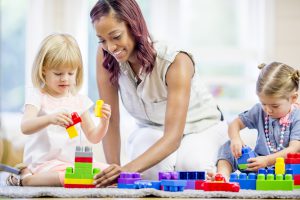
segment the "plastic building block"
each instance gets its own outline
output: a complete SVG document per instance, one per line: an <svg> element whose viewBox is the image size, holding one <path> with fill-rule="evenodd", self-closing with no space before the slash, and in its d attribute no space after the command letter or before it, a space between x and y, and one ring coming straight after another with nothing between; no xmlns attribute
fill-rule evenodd
<svg viewBox="0 0 300 200"><path fill-rule="evenodd" d="M150 188L151 188L155 189L160 190L161 186L161 181L157 181L145 180L141 180L139 181L135 181L134 184L135 184L137 189Z"/></svg>
<svg viewBox="0 0 300 200"><path fill-rule="evenodd" d="M215 178L215 181L207 181L202 184L204 192L205 191L226 191L235 192L239 192L240 188L239 183L230 183L226 182L224 177L220 174L216 174Z"/></svg>
<svg viewBox="0 0 300 200"><path fill-rule="evenodd" d="M284 158L280 157L278 157L277 159L276 157L275 168L275 173L276 175L281 174L283 174L281 175L285 174L285 167Z"/></svg>
<svg viewBox="0 0 300 200"><path fill-rule="evenodd" d="M294 184L292 175L290 174L286 174L285 176L281 174L277 175L271 174L267 174L267 176L263 174L258 174L257 179L256 186L256 190L293 190L293 184Z"/></svg>
<svg viewBox="0 0 300 200"><path fill-rule="evenodd" d="M196 180L195 183L195 190L203 190L203 183L207 181L204 180Z"/></svg>
<svg viewBox="0 0 300 200"><path fill-rule="evenodd" d="M81 122L81 118L79 116L77 112L73 112L72 114L71 112L71 115L73 123L70 125L66 127L66 129L68 133L68 134L71 139L77 136L78 136L77 129L76 131L75 125L80 122Z"/></svg>
<svg viewBox="0 0 300 200"><path fill-rule="evenodd" d="M288 153L287 156L286 160L285 158L285 163L288 164L300 164L300 153Z"/></svg>
<svg viewBox="0 0 300 200"><path fill-rule="evenodd" d="M4 171L15 174L19 175L21 172L21 170L20 169L9 166L8 165L0 164L0 171Z"/></svg>
<svg viewBox="0 0 300 200"><path fill-rule="evenodd" d="M94 113L96 117L102 117L102 107L104 103L104 101L102 100L97 100L96 103L95 110L94 108Z"/></svg>
<svg viewBox="0 0 300 200"><path fill-rule="evenodd" d="M161 182L162 190L172 192L182 192L187 183L185 180L162 180Z"/></svg>
<svg viewBox="0 0 300 200"><path fill-rule="evenodd" d="M158 180L178 180L179 178L179 173L174 171L175 172L159 172L158 177L159 175Z"/></svg>
<svg viewBox="0 0 300 200"><path fill-rule="evenodd" d="M298 174L300 174L300 164L286 164L286 169L291 169L293 171L293 175Z"/></svg>
<svg viewBox="0 0 300 200"><path fill-rule="evenodd" d="M196 185L196 180L205 180L206 174L204 171L181 171L177 172L179 173L179 179L182 180L186 180L187 182L187 186L186 184L185 189L192 189L194 190L196 186L195 183Z"/></svg>
<svg viewBox="0 0 300 200"><path fill-rule="evenodd" d="M141 179L141 174L137 172L121 172L120 177L119 179L118 177L118 188L135 189L137 188L137 185L133 184L137 181L140 181Z"/></svg>
<svg viewBox="0 0 300 200"><path fill-rule="evenodd" d="M294 175L294 185L299 185L300 187L300 174L296 175Z"/></svg>
<svg viewBox="0 0 300 200"><path fill-rule="evenodd" d="M246 173L242 173L239 175L236 173L232 173L230 176L230 182L235 182L239 183L240 187L240 189L256 190L256 174L254 173L250 173L247 175Z"/></svg>
<svg viewBox="0 0 300 200"><path fill-rule="evenodd" d="M93 182L93 178L96 174L100 173L100 169L98 168L92 168L92 164L93 158L92 151L91 147L86 146L82 147L77 145L75 153L75 158L74 169L71 167L67 167L65 174L64 185L65 188L94 188Z"/></svg>
<svg viewBox="0 0 300 200"><path fill-rule="evenodd" d="M252 158L256 157L255 153L250 147L246 146L242 148L242 153L241 157L237 159L238 166L239 170L243 170L247 169L247 164L248 164L247 160L250 158Z"/></svg>

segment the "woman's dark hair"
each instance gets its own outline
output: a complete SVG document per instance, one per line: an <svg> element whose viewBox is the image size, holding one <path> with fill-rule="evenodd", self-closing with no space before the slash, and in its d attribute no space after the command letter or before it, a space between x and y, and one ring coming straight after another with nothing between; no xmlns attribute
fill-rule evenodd
<svg viewBox="0 0 300 200"><path fill-rule="evenodd" d="M98 20L103 16L107 16L111 11L114 11L116 19L120 20L125 22L135 41L135 49L137 56L137 58L146 73L150 73L153 69L156 55L144 18L140 9L136 1L134 0L99 0L92 9L90 13L90 17L93 23ZM104 58L103 63L104 68L108 70L111 75L110 80L113 84L118 85L118 80L120 71L119 64L113 56L103 49Z"/></svg>

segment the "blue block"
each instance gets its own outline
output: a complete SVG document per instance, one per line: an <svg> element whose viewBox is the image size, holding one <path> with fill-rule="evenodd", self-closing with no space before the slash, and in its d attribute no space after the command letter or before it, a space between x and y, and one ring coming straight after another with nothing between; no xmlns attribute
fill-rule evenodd
<svg viewBox="0 0 300 200"><path fill-rule="evenodd" d="M160 190L161 186L161 181L157 181L145 180L140 180L142 181L137 181L135 182L136 188L140 189L147 188L151 188L155 189Z"/></svg>
<svg viewBox="0 0 300 200"><path fill-rule="evenodd" d="M245 164L249 163L246 161L250 158L252 158L256 157L255 153L250 147L246 146L242 148L242 153L241 157L237 159L238 165L241 164Z"/></svg>
<svg viewBox="0 0 300 200"><path fill-rule="evenodd" d="M286 169L291 169L293 174L293 175L298 174L300 174L300 164L287 164L285 165Z"/></svg>
<svg viewBox="0 0 300 200"><path fill-rule="evenodd" d="M164 191L177 192L183 191L185 186L186 186L187 182L184 180L162 180L161 183L162 186Z"/></svg>
<svg viewBox="0 0 300 200"><path fill-rule="evenodd" d="M241 189L256 190L256 174L254 173L249 173L248 176L244 173L242 173L238 176L236 173L232 173L230 176L230 182L236 182L240 184L240 187Z"/></svg>
<svg viewBox="0 0 300 200"><path fill-rule="evenodd" d="M119 183L117 184L118 188L123 189L137 189L137 186L134 184L125 184Z"/></svg>

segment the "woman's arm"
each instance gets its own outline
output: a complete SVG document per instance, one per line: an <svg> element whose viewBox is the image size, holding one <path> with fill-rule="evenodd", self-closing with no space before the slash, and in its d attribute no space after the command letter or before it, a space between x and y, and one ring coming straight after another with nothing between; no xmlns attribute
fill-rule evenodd
<svg viewBox="0 0 300 200"><path fill-rule="evenodd" d="M119 102L118 91L117 87L112 85L110 81L110 75L108 71L104 68L102 64L103 60L103 51L101 46L99 46L97 54L97 61L96 63L97 67L96 69L98 90L99 94L104 101L111 106L111 115L107 132L103 140L103 144L104 152L106 160L109 164L115 164L120 165L120 131L119 124L120 120L119 111Z"/></svg>
<svg viewBox="0 0 300 200"><path fill-rule="evenodd" d="M69 113L65 112L60 112L48 115L41 116L37 116L38 114L38 110L35 106L27 104L25 107L24 115L23 115L21 123L21 130L24 134L29 135L34 133L46 127L51 124L58 125L64 127L68 126L68 125L73 123L71 119L71 117Z"/></svg>
<svg viewBox="0 0 300 200"><path fill-rule="evenodd" d="M111 113L111 110L109 105L107 104L103 104L101 112L102 112L102 116L99 121L98 125L96 127L90 115L89 111L84 112L81 116L82 122L81 121L81 126L87 138L90 142L95 144L100 142L101 140L105 135L107 131L109 125L109 121Z"/></svg>
<svg viewBox="0 0 300 200"><path fill-rule="evenodd" d="M182 138L186 120L187 112L189 104L192 78L194 74L194 66L192 61L189 56L183 53L179 53L176 57L174 61L169 68L166 75L166 80L168 93L167 98L167 103L165 119L165 125L164 134L162 138L157 141L154 145L136 159L124 166L127 171L141 172L152 167L164 159L176 150L179 146Z"/></svg>
<svg viewBox="0 0 300 200"><path fill-rule="evenodd" d="M152 167L167 157L179 147L183 135L186 119L190 96L192 78L194 74L194 67L191 59L185 53L179 53L176 57L174 62L170 66L166 76L166 80L168 88L167 104L165 120L165 128L163 137L154 144L145 152L137 158L123 167L120 167L116 165L112 165L101 173L95 176L95 183L98 188L112 184L116 179L121 171L141 172Z"/></svg>

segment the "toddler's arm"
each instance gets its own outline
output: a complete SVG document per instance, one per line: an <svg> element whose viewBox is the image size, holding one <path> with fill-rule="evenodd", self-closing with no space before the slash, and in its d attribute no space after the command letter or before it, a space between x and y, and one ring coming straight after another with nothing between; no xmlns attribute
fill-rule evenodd
<svg viewBox="0 0 300 200"><path fill-rule="evenodd" d="M88 111L84 112L81 117L82 121L81 125L84 132L87 138L90 142L95 144L100 142L101 140L105 135L108 129L110 117L111 115L111 110L110 105L106 104L103 104L101 112L102 112L102 117L100 118L100 122L95 128L95 125L91 118L91 117Z"/></svg>
<svg viewBox="0 0 300 200"><path fill-rule="evenodd" d="M287 154L290 153L295 153L300 152L300 141L296 140L294 140L289 142L289 146L286 148L278 152L265 156L261 156L254 158L249 159L248 162L251 163L246 166L248 166L248 170L255 171L256 171L260 168L261 168L274 165L276 161L276 158L281 157L286 158Z"/></svg>
<svg viewBox="0 0 300 200"><path fill-rule="evenodd" d="M244 129L245 127L245 126L241 120L240 118L236 118L234 121L229 124L228 133L231 143L230 147L233 155L234 155L235 158L239 158L241 155L241 150L244 145L244 144L240 136L240 130Z"/></svg>
<svg viewBox="0 0 300 200"><path fill-rule="evenodd" d="M25 106L24 114L22 118L21 125L21 130L24 134L29 135L34 133L46 127L51 124L60 126L65 127L73 123L71 119L71 117L69 113L63 111L49 115L38 116L38 109L34 106L29 104Z"/></svg>

